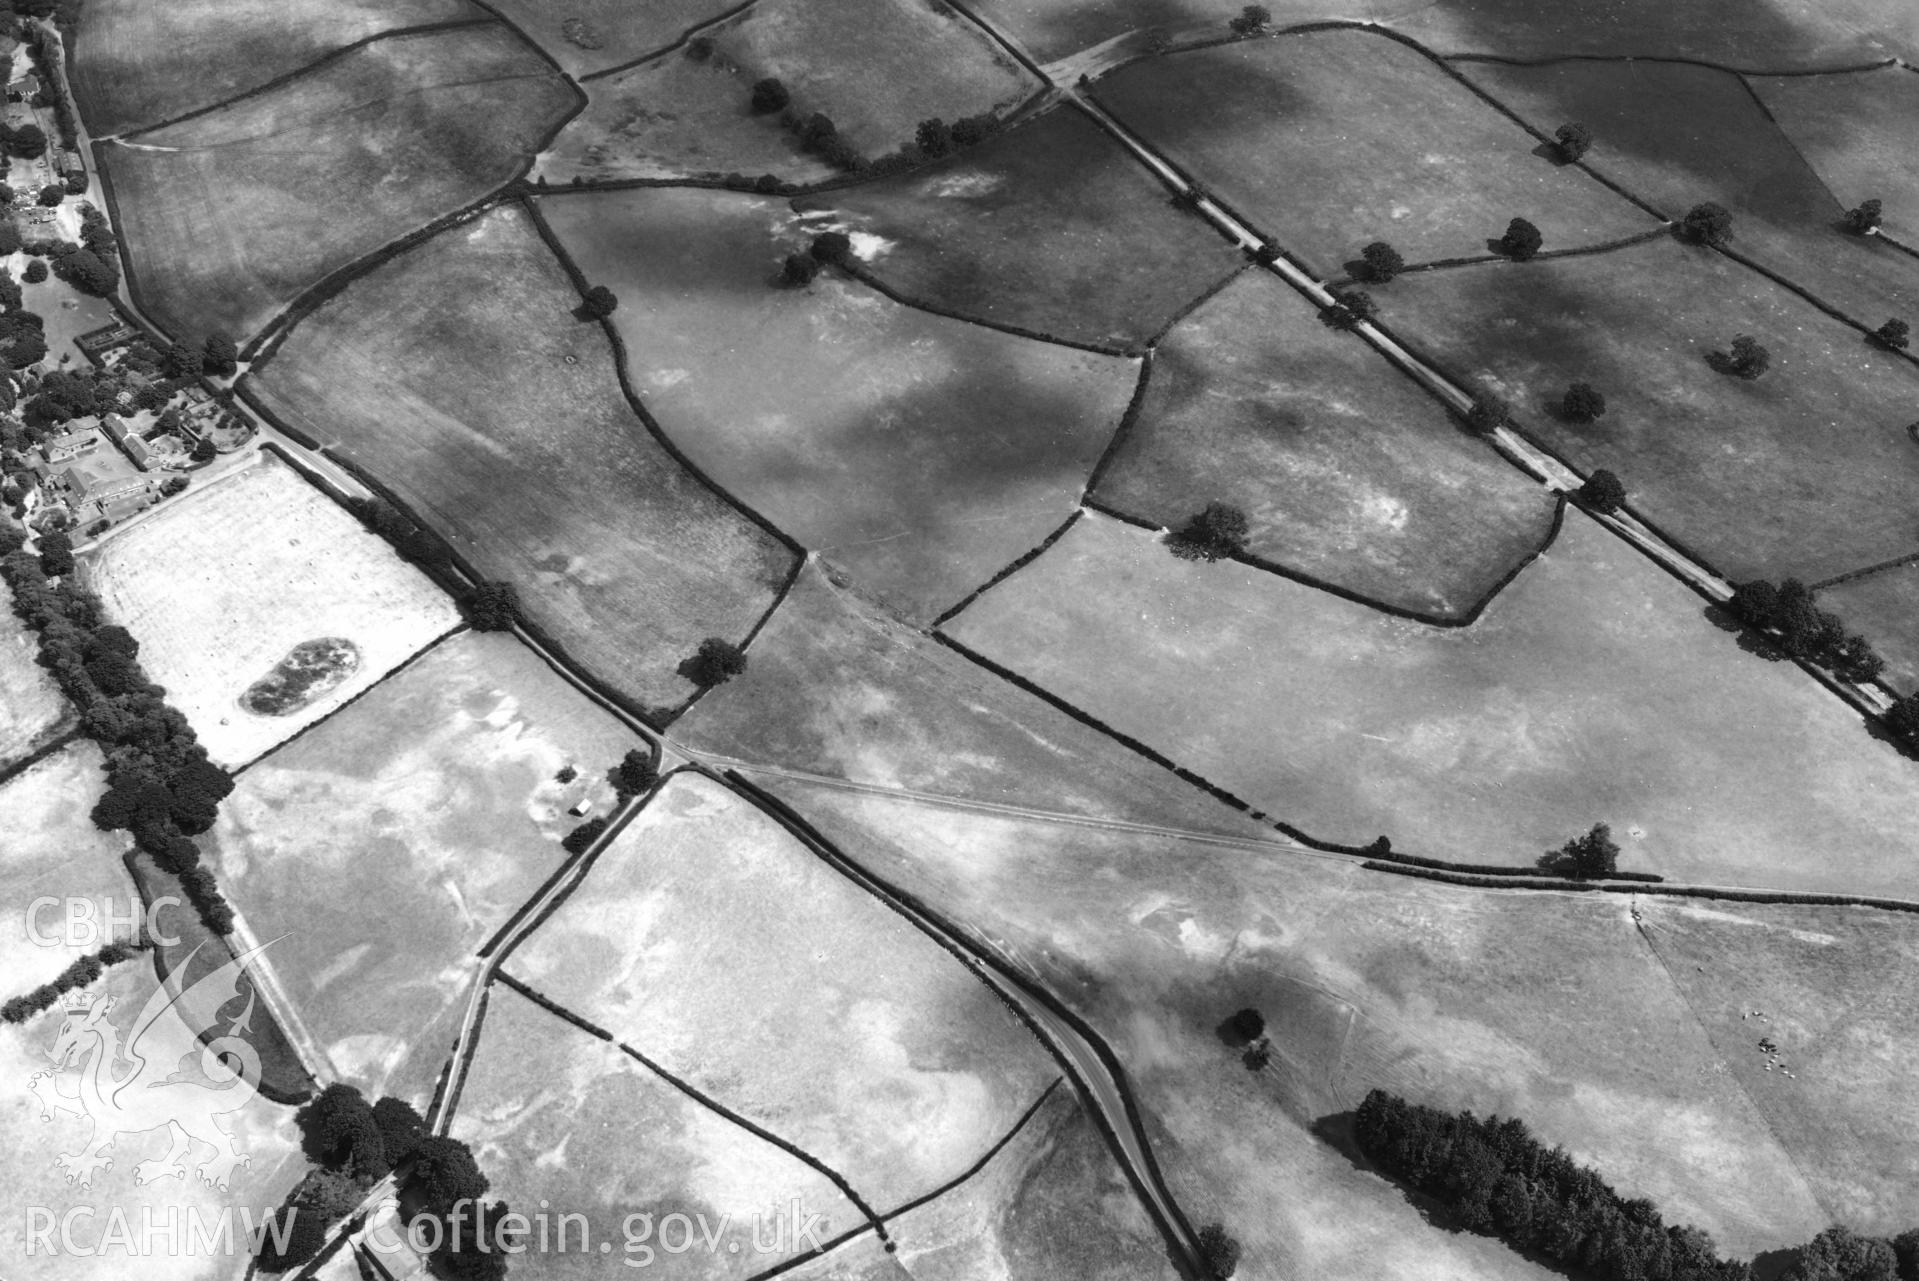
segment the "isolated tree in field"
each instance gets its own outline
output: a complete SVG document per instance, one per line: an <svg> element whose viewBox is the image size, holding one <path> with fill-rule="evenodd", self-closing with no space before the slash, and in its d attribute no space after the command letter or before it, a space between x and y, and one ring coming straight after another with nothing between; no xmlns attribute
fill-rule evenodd
<svg viewBox="0 0 1919 1281"><path fill-rule="evenodd" d="M39 546L42 571L49 577L59 577L71 573L75 566L70 537L63 531L55 531L41 536Z"/></svg>
<svg viewBox="0 0 1919 1281"><path fill-rule="evenodd" d="M955 147L951 128L941 118L935 117L920 121L916 131L916 144L920 152L928 158L938 158L949 154Z"/></svg>
<svg viewBox="0 0 1919 1281"><path fill-rule="evenodd" d="M1357 290L1334 292L1332 304L1319 310L1318 317L1322 323L1336 330L1346 332L1353 331L1362 323L1374 319L1377 314L1377 305L1368 293Z"/></svg>
<svg viewBox="0 0 1919 1281"><path fill-rule="evenodd" d="M1569 122L1560 126L1555 133L1555 142L1561 158L1568 163L1579 161L1591 149L1592 135L1588 126L1575 122Z"/></svg>
<svg viewBox="0 0 1919 1281"><path fill-rule="evenodd" d="M1273 1054L1271 1042L1263 1037L1249 1044L1242 1053L1242 1061L1248 1070L1256 1073L1264 1070L1270 1062Z"/></svg>
<svg viewBox="0 0 1919 1281"><path fill-rule="evenodd" d="M1249 525L1246 515L1241 509L1226 503L1216 501L1210 503L1183 526L1169 535L1167 542L1174 555L1180 559L1214 562L1244 551L1248 540Z"/></svg>
<svg viewBox="0 0 1919 1281"><path fill-rule="evenodd" d="M1543 242L1543 237L1536 226L1524 218L1512 218L1505 233L1498 243L1498 251L1515 261L1527 261L1536 256Z"/></svg>
<svg viewBox="0 0 1919 1281"><path fill-rule="evenodd" d="M1367 278L1376 283L1389 283L1405 266L1403 258L1389 243L1377 241L1364 246L1361 253Z"/></svg>
<svg viewBox="0 0 1919 1281"><path fill-rule="evenodd" d="M1768 370L1770 365L1770 352L1751 335L1741 334L1734 338L1729 352L1713 352L1711 363L1716 370L1747 380L1756 380Z"/></svg>
<svg viewBox="0 0 1919 1281"><path fill-rule="evenodd" d="M470 626L477 631L509 631L518 622L520 614L515 587L512 583L498 580L480 582L460 600L460 607Z"/></svg>
<svg viewBox="0 0 1919 1281"><path fill-rule="evenodd" d="M743 650L721 638L710 637L702 641L696 654L681 663L678 670L680 674L702 688L712 688L728 681L746 671L747 659Z"/></svg>
<svg viewBox="0 0 1919 1281"><path fill-rule="evenodd" d="M1608 823L1598 823L1584 835L1574 838L1558 849L1547 853L1540 861L1541 866L1572 879L1596 879L1610 876L1615 872L1619 850L1612 838Z"/></svg>
<svg viewBox="0 0 1919 1281"><path fill-rule="evenodd" d="M1266 1023L1262 1013L1254 1007L1245 1007L1234 1013L1227 1021L1227 1026L1233 1036L1242 1043L1251 1043L1265 1034Z"/></svg>
<svg viewBox="0 0 1919 1281"><path fill-rule="evenodd" d="M789 255L784 259L779 279L782 285L793 288L803 287L811 283L819 274L820 262L809 253L795 253Z"/></svg>
<svg viewBox="0 0 1919 1281"><path fill-rule="evenodd" d="M1253 258L1255 262L1263 266L1269 266L1279 261L1282 255L1279 246L1275 241L1269 239L1261 242L1253 252Z"/></svg>
<svg viewBox="0 0 1919 1281"><path fill-rule="evenodd" d="M1890 318L1870 335L1872 341L1889 350L1905 350L1909 345L1909 325L1904 319Z"/></svg>
<svg viewBox="0 0 1919 1281"><path fill-rule="evenodd" d="M1477 388L1474 393L1472 402L1466 413L1466 423L1476 432L1488 435L1510 420L1511 406L1505 398L1488 388Z"/></svg>
<svg viewBox="0 0 1919 1281"><path fill-rule="evenodd" d="M608 824L606 818L596 816L573 828L561 841L562 846L567 852L575 854L582 853L591 846L605 830Z"/></svg>
<svg viewBox="0 0 1919 1281"><path fill-rule="evenodd" d="M14 156L29 159L37 158L45 154L48 144L46 133L36 125L26 124L13 131L8 142L8 150Z"/></svg>
<svg viewBox="0 0 1919 1281"><path fill-rule="evenodd" d="M206 339L203 351L203 367L206 373L222 377L230 376L237 370L238 350L232 339L222 334L213 334Z"/></svg>
<svg viewBox="0 0 1919 1281"><path fill-rule="evenodd" d="M1731 212L1715 202L1703 202L1690 209L1681 221L1678 229L1682 238L1697 244L1716 247L1733 240Z"/></svg>
<svg viewBox="0 0 1919 1281"><path fill-rule="evenodd" d="M48 184L39 190L36 197L36 204L45 207L56 207L63 203L67 194L64 185Z"/></svg>
<svg viewBox="0 0 1919 1281"><path fill-rule="evenodd" d="M852 243L847 233L836 231L815 234L809 246L809 254L818 262L825 265L844 265L852 259Z"/></svg>
<svg viewBox="0 0 1919 1281"><path fill-rule="evenodd" d="M585 293L579 310L582 318L589 320L601 320L613 314L618 305L618 299L611 289L604 285L593 285Z"/></svg>
<svg viewBox="0 0 1919 1281"><path fill-rule="evenodd" d="M1241 1244L1228 1234L1222 1223L1210 1223L1200 1228L1198 1242L1202 1262L1208 1275L1216 1281L1226 1281L1234 1275L1242 1255Z"/></svg>
<svg viewBox="0 0 1919 1281"><path fill-rule="evenodd" d="M636 795L648 789L659 778L652 753L646 749L634 748L625 753L616 769L616 788L622 797Z"/></svg>
<svg viewBox="0 0 1919 1281"><path fill-rule="evenodd" d="M1272 21L1272 13L1265 5L1251 4L1244 7L1239 14L1229 20L1229 28L1236 34L1244 36L1257 34L1267 29Z"/></svg>
<svg viewBox="0 0 1919 1281"><path fill-rule="evenodd" d="M1606 402L1604 396L1589 383L1575 382L1569 385L1561 401L1561 414L1572 422L1589 423L1606 414Z"/></svg>
<svg viewBox="0 0 1919 1281"><path fill-rule="evenodd" d="M767 77L756 82L751 86L750 101L752 110L758 114L770 114L784 109L790 103L790 93L779 78Z"/></svg>
<svg viewBox="0 0 1919 1281"><path fill-rule="evenodd" d="M1856 234L1866 234L1878 228L1881 222L1882 204L1878 198L1866 200L1846 213L1844 220L1846 229Z"/></svg>
<svg viewBox="0 0 1919 1281"><path fill-rule="evenodd" d="M1626 491L1620 479L1612 472L1606 469L1596 469L1576 492L1576 497L1588 507L1601 513L1610 514L1617 511L1626 499Z"/></svg>

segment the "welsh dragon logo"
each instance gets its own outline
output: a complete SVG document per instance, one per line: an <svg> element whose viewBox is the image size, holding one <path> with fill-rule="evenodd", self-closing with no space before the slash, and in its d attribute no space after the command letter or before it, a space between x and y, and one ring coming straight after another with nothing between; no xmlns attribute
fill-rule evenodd
<svg viewBox="0 0 1919 1281"><path fill-rule="evenodd" d="M108 1152L120 1137L167 1129L171 1146L162 1158L140 1162L133 1170L138 1183L192 1175L223 1190L236 1167L252 1163L215 1119L243 1107L256 1096L261 1067L256 1049L238 1034L250 1029L255 999L249 983L246 1003L221 1034L202 1041L200 1033L218 1024L220 1011L239 996L244 963L264 949L265 944L227 962L183 989L181 985L198 947L153 992L125 1034L110 1018L118 1001L105 993L70 1001L56 1041L48 1055L56 1067L33 1075L30 1088L41 1103L43 1121L65 1112L91 1120L91 1136L79 1150L55 1158L70 1184L88 1187L96 1173L114 1164ZM213 1148L213 1157L196 1161L198 1144ZM197 1071L184 1066L197 1051Z"/></svg>

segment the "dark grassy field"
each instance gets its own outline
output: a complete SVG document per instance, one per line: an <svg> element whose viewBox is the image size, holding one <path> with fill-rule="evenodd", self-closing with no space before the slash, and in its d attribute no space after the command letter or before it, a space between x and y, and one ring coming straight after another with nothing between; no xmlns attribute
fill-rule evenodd
<svg viewBox="0 0 1919 1281"><path fill-rule="evenodd" d="M1507 391L1525 427L1583 471L1605 466L1622 477L1634 506L1732 578L1797 575L1812 582L1913 551L1912 491L1919 478L1919 455L1906 431L1919 398L1919 370L1866 344L1856 331L1824 315L1788 291L1711 251L1661 240L1601 256L1426 273L1396 281L1382 311L1395 332L1463 378L1486 379ZM1715 372L1707 360L1740 333L1756 335L1773 355L1771 371L1755 382ZM1590 425L1564 421L1556 407L1569 382L1589 381L1607 397L1607 415Z"/></svg>
<svg viewBox="0 0 1919 1281"><path fill-rule="evenodd" d="M1700 201L1715 200L1733 213L1734 248L1871 326L1893 315L1919 317L1919 260L1877 240L1844 234L1835 225L1849 206L1833 193L1736 75L1689 64L1637 60L1629 63L1575 61L1534 68L1464 63L1460 70L1547 133L1563 120L1578 119L1594 130L1595 142L1586 162L1676 219Z"/></svg>
<svg viewBox="0 0 1919 1281"><path fill-rule="evenodd" d="M1109 520L1084 520L1051 550L945 626L954 638L1318 838L1359 845L1384 832L1402 853L1523 866L1599 821L1610 822L1622 847L1621 866L1684 881L1897 896L1906 893L1916 839L1907 817L1919 797L1919 769L1797 668L1741 651L1689 591L1582 514L1570 511L1559 539L1468 629L1413 624L1247 567L1177 561L1153 536Z"/></svg>
<svg viewBox="0 0 1919 1281"><path fill-rule="evenodd" d="M866 286L829 273L802 290L776 286L780 258L806 246L805 231L781 202L725 192L640 190L546 199L541 208L587 278L608 284L622 301L612 319L625 341L632 384L669 437L719 483L901 611L929 620L1035 544L1069 514L1136 385L1137 363L1022 338L896 304Z"/></svg>
<svg viewBox="0 0 1919 1281"><path fill-rule="evenodd" d="M732 8L738 0L650 0L638 5L626 0L571 0L562 6L535 0L497 0L495 6L504 18L519 26L574 76L589 74L632 61L674 43L685 31Z"/></svg>
<svg viewBox="0 0 1919 1281"><path fill-rule="evenodd" d="M188 3L155 5L142 0L87 0L77 32L68 38L73 60L73 89L87 125L96 138L154 124L213 105L297 70L341 47L390 30L433 23L485 19L486 13L466 0L197 0Z"/></svg>
<svg viewBox="0 0 1919 1281"><path fill-rule="evenodd" d="M1255 822L902 623L810 567L755 642L747 672L701 701L675 731L687 744L759 766L825 775L863 785L971 802L1015 806L1094 819L1112 819L1249 838L1273 835Z"/></svg>
<svg viewBox="0 0 1919 1281"><path fill-rule="evenodd" d="M281 939L272 952L290 996L338 1073L373 1095L390 1094L426 1105L455 1036L473 974L468 960L564 859L558 840L578 822L566 810L585 799L603 816L615 801L604 774L637 740L511 637L467 633L449 640L327 722L244 772L204 847L223 885L258 936ZM560 784L554 776L567 764L579 771L573 784Z"/></svg>
<svg viewBox="0 0 1919 1281"><path fill-rule="evenodd" d="M1556 503L1550 493L1465 431L1461 423L1365 345L1320 325L1311 306L1267 272L1244 275L1176 327L1158 349L1139 413L1093 496L1119 510L1174 529L1212 500L1230 501L1250 517L1251 553L1387 605L1437 618L1461 618L1549 537Z"/></svg>
<svg viewBox="0 0 1919 1281"><path fill-rule="evenodd" d="M1170 207L1167 190L1085 114L1064 106L929 168L799 202L800 209L828 214L846 229L878 238L860 246L874 275L906 295L968 315L1080 342L1138 345L1159 331L1177 312L1243 262L1242 256L1203 223Z"/></svg>
<svg viewBox="0 0 1919 1281"><path fill-rule="evenodd" d="M258 97L100 151L113 183L122 232L146 309L175 336L190 341L215 330L243 340L304 289L363 255L479 197L513 177L577 100L571 87L503 26L382 40Z"/></svg>
<svg viewBox="0 0 1919 1281"><path fill-rule="evenodd" d="M1908 162L1910 140L1919 134L1919 77L1900 65L1860 73L1815 77L1750 77L1746 79L1788 139L1843 206L1849 209L1868 197L1884 201L1884 229L1909 245L1919 244L1919 177Z"/></svg>
<svg viewBox="0 0 1919 1281"><path fill-rule="evenodd" d="M1704 0L1675 4L1662 0L1621 0L1605 5L1541 5L1531 0L1442 0L1438 3L1397 4L1390 25L1447 53L1492 53L1531 59L1578 54L1620 57L1689 57L1760 69L1805 70L1883 60L1891 51L1911 56L1919 49L1919 24L1911 7L1898 0Z"/></svg>
<svg viewBox="0 0 1919 1281"><path fill-rule="evenodd" d="M771 817L708 778L682 773L668 782L598 860L587 878L507 961L508 974L597 1024L726 1106L810 1153L842 1174L877 1211L890 1211L945 1184L982 1158L1054 1077L1053 1061L1034 1037L964 965L780 828Z"/></svg>
<svg viewBox="0 0 1919 1281"><path fill-rule="evenodd" d="M674 671L706 636L744 637L768 606L793 563L786 549L680 466L647 432L621 393L604 331L574 318L579 296L523 211L509 207L447 232L370 275L302 323L253 383L271 409L368 468L412 505L484 573L515 583L524 611L587 668L634 699L653 705L677 704L694 688Z"/></svg>
<svg viewBox="0 0 1919 1281"><path fill-rule="evenodd" d="M1486 240L1501 236L1512 217L1526 217L1541 229L1547 249L1562 249L1608 241L1653 229L1653 221L1584 174L1533 154L1536 140L1413 50L1375 34L1343 30L1236 43L1137 63L1095 84L1097 100L1322 276L1338 275L1369 241L1388 240L1411 263L1488 253Z"/></svg>
<svg viewBox="0 0 1919 1281"><path fill-rule="evenodd" d="M1841 616L1849 628L1866 636L1888 664L1883 679L1904 694L1919 689L1919 565L1907 565L1871 574L1819 591L1819 604Z"/></svg>

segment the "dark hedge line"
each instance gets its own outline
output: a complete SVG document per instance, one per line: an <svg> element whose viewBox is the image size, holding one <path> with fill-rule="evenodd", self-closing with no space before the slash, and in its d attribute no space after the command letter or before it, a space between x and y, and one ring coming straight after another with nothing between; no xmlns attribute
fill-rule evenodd
<svg viewBox="0 0 1919 1281"><path fill-rule="evenodd" d="M150 680L137 661L138 643L125 628L104 623L99 600L79 583L66 535L43 534L38 557L24 550L24 531L10 522L0 522L0 575L12 591L14 611L39 639L39 660L80 714L81 732L100 744L105 756L109 787L90 815L101 830L127 830L160 867L175 874L208 929L223 936L232 929L233 915L192 838L212 828L220 804L234 788L230 775L210 760L184 715L165 701L165 690Z"/></svg>
<svg viewBox="0 0 1919 1281"><path fill-rule="evenodd" d="M109 943L92 954L79 958L52 980L23 995L12 998L0 1006L0 1023L17 1024L54 1005L65 993L90 985L102 975L106 968L137 956L147 945L141 942Z"/></svg>
<svg viewBox="0 0 1919 1281"><path fill-rule="evenodd" d="M1524 881L1517 877L1495 877L1484 874L1473 875L1369 859L1363 866L1368 869L1471 887L1614 892L1776 905L1800 905L1862 908L1919 914L1919 902L1878 897L1806 892L1771 891L1661 884L1636 884L1629 886L1611 882L1584 881L1541 876Z"/></svg>

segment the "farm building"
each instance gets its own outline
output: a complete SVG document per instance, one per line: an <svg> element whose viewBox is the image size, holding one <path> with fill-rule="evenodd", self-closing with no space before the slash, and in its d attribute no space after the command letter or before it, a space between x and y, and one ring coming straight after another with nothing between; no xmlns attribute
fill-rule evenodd
<svg viewBox="0 0 1919 1281"><path fill-rule="evenodd" d="M42 453L48 465L58 465L94 451L99 443L99 436L93 431L75 431L51 438L42 445Z"/></svg>
<svg viewBox="0 0 1919 1281"><path fill-rule="evenodd" d="M123 451L133 463L143 471L151 467L151 451L138 433L123 419L116 414L109 413L102 419L102 425L108 438Z"/></svg>

